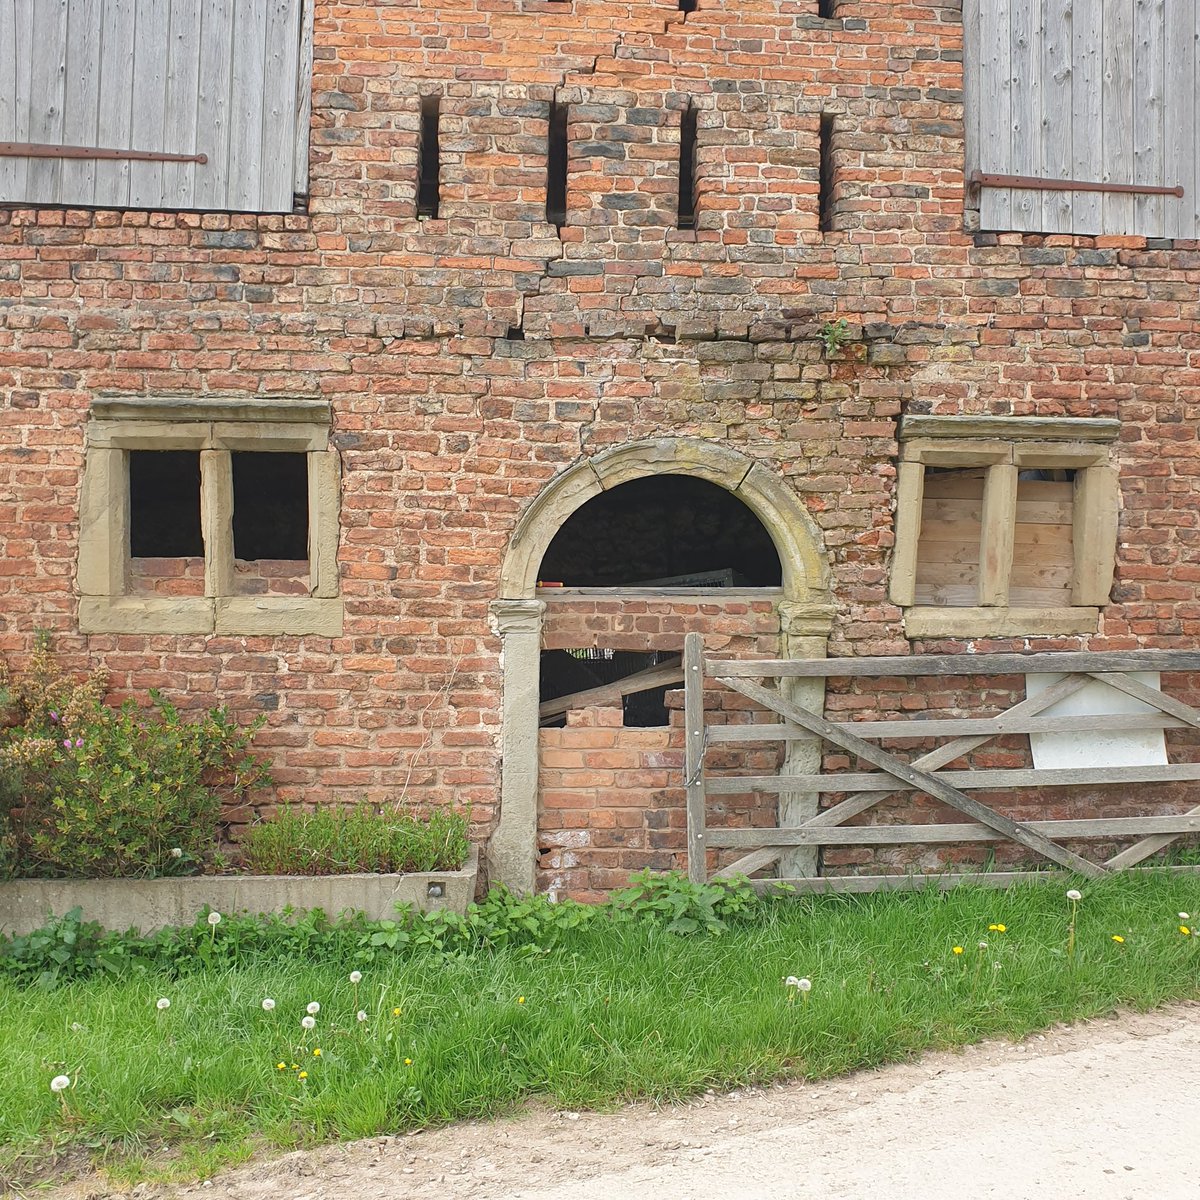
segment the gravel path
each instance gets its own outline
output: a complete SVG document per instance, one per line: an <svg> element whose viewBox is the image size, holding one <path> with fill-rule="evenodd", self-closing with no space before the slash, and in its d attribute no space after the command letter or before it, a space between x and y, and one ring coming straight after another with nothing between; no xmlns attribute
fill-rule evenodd
<svg viewBox="0 0 1200 1200"><path fill-rule="evenodd" d="M1194 1200L1200 1193L1200 1003L1055 1029L1019 1044L992 1042L818 1085L793 1084L700 1099L694 1103L660 1108L641 1105L610 1114L531 1111L509 1121L461 1125L416 1135L370 1139L240 1168L209 1182L169 1190L140 1185L134 1195L199 1200L582 1200L749 1200L768 1197L870 1198L877 1193L889 1200L1054 1199L1078 1195L1093 1200ZM80 1199L111 1195L93 1182L59 1194Z"/></svg>

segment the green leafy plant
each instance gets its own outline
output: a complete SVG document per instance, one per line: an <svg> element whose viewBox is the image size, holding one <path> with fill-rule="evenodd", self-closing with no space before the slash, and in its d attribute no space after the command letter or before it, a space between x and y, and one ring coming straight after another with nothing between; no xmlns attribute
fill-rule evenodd
<svg viewBox="0 0 1200 1200"><path fill-rule="evenodd" d="M632 877L631 886L613 893L611 901L615 915L657 919L670 932L678 934L719 934L724 932L729 922L756 913L764 903L745 878L717 879L701 884L693 883L678 871L659 875L646 871Z"/></svg>
<svg viewBox="0 0 1200 1200"><path fill-rule="evenodd" d="M380 810L368 805L336 808L328 805L309 812L291 806L281 808L273 819L251 826L240 843L243 867L251 873L272 875L289 874L321 875L454 870L461 868L468 854L468 818L462 813L442 808L422 813L405 810Z"/></svg>
<svg viewBox="0 0 1200 1200"><path fill-rule="evenodd" d="M40 635L28 670L22 678L2 681L10 694L9 725L0 732L0 807L10 823L0 835L0 867L14 877L149 877L194 872L214 857L222 807L242 801L251 790L271 782L267 764L248 750L260 722L243 729L220 708L188 721L164 697L152 692L150 709L128 701L116 709L104 704L105 680L97 671L81 681L59 670L46 638Z"/></svg>
<svg viewBox="0 0 1200 1200"><path fill-rule="evenodd" d="M850 339L850 331L848 321L843 317L835 321L829 320L822 325L818 335L823 345L826 357L831 358L837 356L843 347Z"/></svg>

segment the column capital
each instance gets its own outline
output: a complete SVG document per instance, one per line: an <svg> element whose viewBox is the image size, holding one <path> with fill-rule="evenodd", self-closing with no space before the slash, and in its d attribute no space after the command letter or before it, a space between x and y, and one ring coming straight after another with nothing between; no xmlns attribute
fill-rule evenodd
<svg viewBox="0 0 1200 1200"><path fill-rule="evenodd" d="M781 633L786 637L828 637L832 631L836 610L834 606L826 603L814 602L780 601L777 606L780 619Z"/></svg>
<svg viewBox="0 0 1200 1200"><path fill-rule="evenodd" d="M500 599L490 603L490 617L493 628L501 637L511 633L539 633L543 614L546 607L545 601L533 599Z"/></svg>

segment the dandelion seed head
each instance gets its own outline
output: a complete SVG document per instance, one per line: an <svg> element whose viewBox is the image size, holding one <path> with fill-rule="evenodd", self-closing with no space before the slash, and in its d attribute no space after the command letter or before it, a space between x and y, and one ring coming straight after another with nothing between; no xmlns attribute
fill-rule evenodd
<svg viewBox="0 0 1200 1200"><path fill-rule="evenodd" d="M263 1010L268 1012L273 1011L276 1006L274 999L267 997L269 998L264 998L261 1005Z"/></svg>
<svg viewBox="0 0 1200 1200"><path fill-rule="evenodd" d="M178 847L175 847L170 850L170 857L174 859L178 859L182 857L183 853L182 848Z"/></svg>
<svg viewBox="0 0 1200 1200"><path fill-rule="evenodd" d="M1066 892L1066 898L1071 901L1078 901L1082 899L1082 895L1080 891L1076 889L1071 889Z"/></svg>
<svg viewBox="0 0 1200 1200"><path fill-rule="evenodd" d="M209 925L214 927L220 923L222 919L221 913L213 911L208 914L207 921Z"/></svg>
<svg viewBox="0 0 1200 1200"><path fill-rule="evenodd" d="M802 977L797 981L796 986L800 992L807 992L811 990L812 984L808 978Z"/></svg>
<svg viewBox="0 0 1200 1200"><path fill-rule="evenodd" d="M988 942L981 940L978 944L978 948L981 950L986 950L988 947Z"/></svg>
<svg viewBox="0 0 1200 1200"><path fill-rule="evenodd" d="M1190 921L1190 915L1186 912L1180 912L1177 914L1180 921Z"/></svg>
<svg viewBox="0 0 1200 1200"><path fill-rule="evenodd" d="M170 998L162 997L157 1000L156 1004L156 1008L161 1011L169 1008L171 1004Z"/></svg>
<svg viewBox="0 0 1200 1200"><path fill-rule="evenodd" d="M312 1030L316 1024L315 1018L311 1016L305 1016L301 1022L303 1028L307 1030Z"/></svg>
<svg viewBox="0 0 1200 1200"><path fill-rule="evenodd" d="M362 979L362 972L355 970L350 973L349 978L350 982L357 985Z"/></svg>
<svg viewBox="0 0 1200 1200"><path fill-rule="evenodd" d="M57 1075L50 1082L50 1090L54 1093L60 1093L70 1087L71 1083L70 1077L66 1075Z"/></svg>
<svg viewBox="0 0 1200 1200"><path fill-rule="evenodd" d="M365 1022L367 1019L367 1014L365 1010L359 1010L356 1015L357 1022Z"/></svg>
<svg viewBox="0 0 1200 1200"><path fill-rule="evenodd" d="M308 1014L313 1015L319 1013L321 1007L319 1002L313 1001L306 1006L306 1010Z"/></svg>

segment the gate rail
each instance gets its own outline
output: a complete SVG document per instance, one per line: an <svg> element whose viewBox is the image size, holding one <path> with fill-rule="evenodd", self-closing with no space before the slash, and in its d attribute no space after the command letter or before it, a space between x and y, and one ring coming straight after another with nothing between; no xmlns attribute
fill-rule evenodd
<svg viewBox="0 0 1200 1200"><path fill-rule="evenodd" d="M1058 769L941 769L1000 735L1200 727L1198 710L1131 677L1133 672L1200 672L1200 651L1155 651L915 656L806 660L734 660L705 658L701 635L692 632L685 639L683 666L685 690L685 769L689 878L706 881L708 848L737 848L750 851L715 875L749 874L775 863L787 848L801 846L1013 841L1062 868L1094 879L1135 866L1186 833L1200 832L1200 806L1179 815L1036 821L1014 821L968 794L970 790L1098 784L1158 783L1200 780L1200 763ZM1062 673L1062 679L991 717L834 722L797 704L763 682L774 679L910 676L996 676L1033 673ZM705 778L704 759L709 745L793 740L815 736L876 767L878 771ZM797 826L743 829L707 828L707 796L753 792L852 794ZM863 891L975 882L1002 885L1023 879L1046 879L1044 871L1012 871L930 876L846 876L753 881L762 888L785 882L802 891ZM968 817L964 823L849 826L844 823L899 791L924 792ZM1113 715L1050 714L1045 711L1095 680L1147 705L1151 711ZM729 688L783 719L771 724L706 725L703 690L713 684ZM1100 864L1078 855L1057 840L1133 836L1141 839ZM908 762L882 747L885 740L949 738L941 745Z"/></svg>

